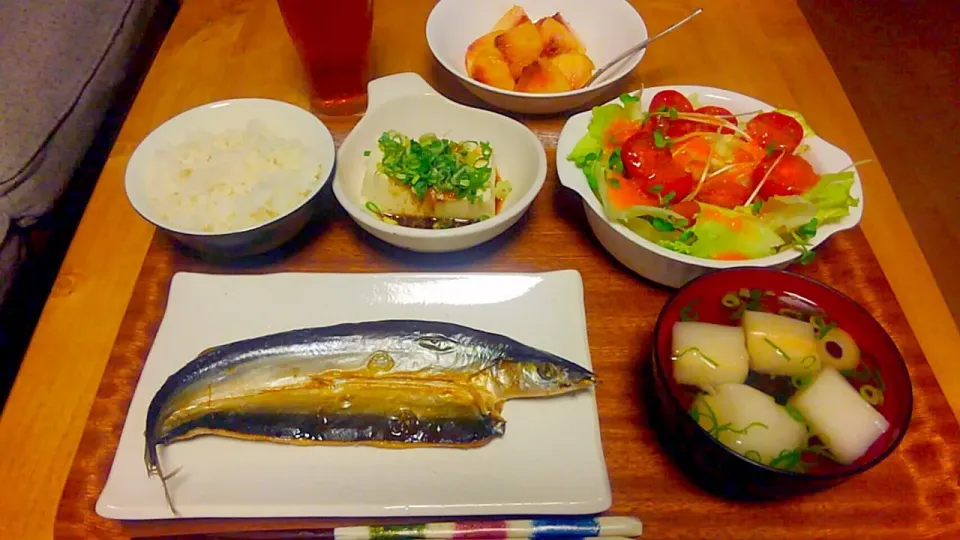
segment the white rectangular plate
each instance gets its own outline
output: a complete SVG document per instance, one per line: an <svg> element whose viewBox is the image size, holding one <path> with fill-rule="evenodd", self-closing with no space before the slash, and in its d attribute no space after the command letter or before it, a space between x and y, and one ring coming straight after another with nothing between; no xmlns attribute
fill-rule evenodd
<svg viewBox="0 0 960 540"><path fill-rule="evenodd" d="M161 462L166 473L183 467L168 483L176 506L182 517L357 517L535 514L585 514L606 511L612 499L602 450L595 394L591 391L556 398L509 401L504 408L506 435L476 449L421 448L397 450L368 447L295 446L206 436L161 448ZM179 273L172 280L167 308L133 396L107 483L96 504L97 514L114 519L159 519L175 517L167 507L159 478L147 476L144 461L144 427L148 404L165 379L210 346L297 328L393 318L446 321L501 334L561 356L591 370L580 275L573 270L540 274L323 274L289 273L249 276L225 276Z"/></svg>

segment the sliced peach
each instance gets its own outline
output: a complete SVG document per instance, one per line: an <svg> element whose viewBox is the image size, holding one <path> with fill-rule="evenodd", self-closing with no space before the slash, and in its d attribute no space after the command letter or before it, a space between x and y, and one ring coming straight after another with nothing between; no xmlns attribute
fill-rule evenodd
<svg viewBox="0 0 960 540"><path fill-rule="evenodd" d="M515 5L500 18L493 28L494 31L498 31L505 32L530 20L527 14L523 8Z"/></svg>
<svg viewBox="0 0 960 540"><path fill-rule="evenodd" d="M472 65L468 73L474 79L480 82L499 88L507 90L513 90L515 86L515 81L511 73L509 66L498 51L494 50L495 55L483 55L478 57L473 60Z"/></svg>
<svg viewBox="0 0 960 540"><path fill-rule="evenodd" d="M465 65L469 74L473 69L473 65L476 59L482 56L500 56L502 59L502 55L496 47L494 43L496 37L503 33L502 31L493 31L477 39L468 46L465 56Z"/></svg>
<svg viewBox="0 0 960 540"><path fill-rule="evenodd" d="M532 93L551 93L568 91L574 89L571 85L562 72L548 59L544 58L536 61L524 69L516 85L516 91Z"/></svg>
<svg viewBox="0 0 960 540"><path fill-rule="evenodd" d="M560 14L561 13L557 13L550 17L544 17L537 21L536 25L543 41L544 47L543 55L550 56L570 52L586 53L584 45L574 32L570 26Z"/></svg>
<svg viewBox="0 0 960 540"><path fill-rule="evenodd" d="M542 38L532 22L527 21L515 27L496 37L494 41L497 48L504 56L515 79L519 77L525 67L529 66L538 59L543 48Z"/></svg>
<svg viewBox="0 0 960 540"><path fill-rule="evenodd" d="M576 89L583 87L593 74L594 66L593 62L584 54L577 52L560 53L550 59L551 63L562 73L573 88Z"/></svg>

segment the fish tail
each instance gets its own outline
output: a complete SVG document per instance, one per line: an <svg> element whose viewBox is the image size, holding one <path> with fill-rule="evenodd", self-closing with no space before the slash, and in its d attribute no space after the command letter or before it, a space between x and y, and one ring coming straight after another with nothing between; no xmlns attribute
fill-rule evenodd
<svg viewBox="0 0 960 540"><path fill-rule="evenodd" d="M148 476L161 475L157 445L148 439L145 446L145 463L147 470Z"/></svg>
<svg viewBox="0 0 960 540"><path fill-rule="evenodd" d="M183 468L179 467L168 475L163 474L158 462L157 466L157 470L163 489L166 502L172 513L176 516L181 516L175 506L168 486L167 481L177 475Z"/></svg>
<svg viewBox="0 0 960 540"><path fill-rule="evenodd" d="M145 460L148 476L158 476L162 485L166 502L172 513L176 516L180 515L173 503L172 497L168 486L167 481L177 475L182 470L181 466L169 474L164 474L160 462L158 452L158 444L148 440L146 445L145 456Z"/></svg>

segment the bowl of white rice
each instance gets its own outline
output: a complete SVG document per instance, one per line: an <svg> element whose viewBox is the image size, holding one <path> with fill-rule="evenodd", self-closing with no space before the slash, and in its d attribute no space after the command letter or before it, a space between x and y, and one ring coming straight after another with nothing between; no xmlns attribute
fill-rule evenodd
<svg viewBox="0 0 960 540"><path fill-rule="evenodd" d="M126 169L125 188L130 203L141 216L189 247L205 253L227 256L246 256L266 252L288 241L302 229L317 210L321 192L334 170L335 152L333 138L322 122L310 112L288 103L265 99L249 98L216 102L191 109L165 122L146 137L132 155Z"/></svg>

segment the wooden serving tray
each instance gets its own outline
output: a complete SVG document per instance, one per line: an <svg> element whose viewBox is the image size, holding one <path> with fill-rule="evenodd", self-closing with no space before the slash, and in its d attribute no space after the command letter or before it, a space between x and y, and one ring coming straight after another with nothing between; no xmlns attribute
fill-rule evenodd
<svg viewBox="0 0 960 540"><path fill-rule="evenodd" d="M422 255L395 249L362 232L331 199L329 212L278 254L231 266L201 259L178 248L166 235L158 232L147 255L103 378L63 494L56 522L57 537L108 539L276 528L316 528L348 523L343 520L180 520L120 523L98 517L93 507L105 483L136 382L162 316L171 277L177 270L217 273L260 273L284 271L346 272L443 271L485 271L536 272L574 268L583 275L591 355L602 382L597 391L605 453L614 494L610 513L641 517L648 538L733 538L737 539L810 538L864 539L959 538L960 429L860 229L837 234L822 247L813 265L792 269L830 284L863 304L892 335L908 364L914 388L914 419L898 451L873 469L829 491L787 501L768 503L736 503L710 496L691 482L665 453L649 427L641 393L642 364L649 361L652 331L659 310L672 291L639 278L609 256L589 232L579 199L559 186L553 164L560 119L527 122L548 148L548 181L526 217L503 236L470 251L443 255ZM339 144L355 120L339 119L327 122Z"/></svg>

